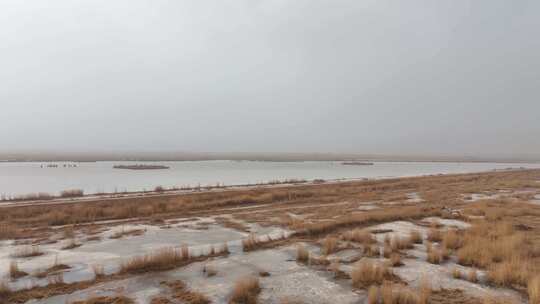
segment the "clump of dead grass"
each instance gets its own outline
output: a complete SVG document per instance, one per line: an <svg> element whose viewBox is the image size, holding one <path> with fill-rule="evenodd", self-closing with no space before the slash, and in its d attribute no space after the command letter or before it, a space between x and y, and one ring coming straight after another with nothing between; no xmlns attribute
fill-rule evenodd
<svg viewBox="0 0 540 304"><path fill-rule="evenodd" d="M504 262L494 264L489 267L487 274L487 280L491 283L500 286L512 286L513 284L517 284L522 286L526 286L530 278L532 266L530 261L526 258L522 258L515 256L508 260L502 261Z"/></svg>
<svg viewBox="0 0 540 304"><path fill-rule="evenodd" d="M454 250L455 250L459 249L462 245L462 240L458 233L455 229L450 229L443 234L442 239L443 246L444 246L449 249Z"/></svg>
<svg viewBox="0 0 540 304"><path fill-rule="evenodd" d="M409 236L410 242L414 243L415 244L419 244L423 243L423 239L422 235L419 231L415 230L411 231Z"/></svg>
<svg viewBox="0 0 540 304"><path fill-rule="evenodd" d="M330 237L330 236L324 239L322 243L322 250L323 254L328 255L333 253L337 251L339 246L338 245L338 239L334 237Z"/></svg>
<svg viewBox="0 0 540 304"><path fill-rule="evenodd" d="M297 255L296 260L299 262L304 263L308 263L310 259L310 254L303 244L299 244L297 247Z"/></svg>
<svg viewBox="0 0 540 304"><path fill-rule="evenodd" d="M360 243L364 245L368 245L373 244L377 242L373 235L368 231L360 229L354 229L343 234L343 239L347 241L356 242Z"/></svg>
<svg viewBox="0 0 540 304"><path fill-rule="evenodd" d="M429 243L427 243L426 246L427 257L427 261L432 264L440 264L443 259L442 253L440 249L437 247Z"/></svg>
<svg viewBox="0 0 540 304"><path fill-rule="evenodd" d="M411 239L411 238L406 237L406 238L395 236L394 236L391 241L390 245L393 252L397 252L401 250L414 248L414 244Z"/></svg>
<svg viewBox="0 0 540 304"><path fill-rule="evenodd" d="M368 257L379 257L380 255L380 247L376 244L371 244L373 245L368 245L364 246L363 250L363 254Z"/></svg>
<svg viewBox="0 0 540 304"><path fill-rule="evenodd" d="M462 278L462 274L460 270L457 267L452 270L452 275L454 279L460 279Z"/></svg>
<svg viewBox="0 0 540 304"><path fill-rule="evenodd" d="M133 257L121 263L120 269L120 273L142 273L150 271L171 269L180 262L184 261L189 260L189 256L185 256L180 252L172 247L168 248L160 249L154 252L145 255Z"/></svg>
<svg viewBox="0 0 540 304"><path fill-rule="evenodd" d="M434 242L439 242L442 240L442 236L441 231L434 226L432 226L428 231L427 238L429 241Z"/></svg>
<svg viewBox="0 0 540 304"><path fill-rule="evenodd" d="M398 253L392 253L390 256L389 262L392 267L398 267L403 265L402 261L401 260L401 255Z"/></svg>
<svg viewBox="0 0 540 304"><path fill-rule="evenodd" d="M234 286L231 297L228 304L256 304L258 295L261 290L259 281L258 277L250 276L248 277L242 278L237 281Z"/></svg>
<svg viewBox="0 0 540 304"><path fill-rule="evenodd" d="M366 288L372 285L378 285L382 284L383 280L392 278L393 274L391 270L385 265L381 263L377 263L367 260L363 260L356 264L353 269L351 275L352 285L357 288Z"/></svg>
<svg viewBox="0 0 540 304"><path fill-rule="evenodd" d="M379 302L383 304L428 304L428 299L431 292L430 289L428 294L424 289L417 291L400 284L394 284L390 282L385 281L381 288L379 301L375 301L374 303Z"/></svg>
<svg viewBox="0 0 540 304"><path fill-rule="evenodd" d="M252 233L251 232L247 238L242 240L242 247L244 252L246 252L254 250L258 248L261 242L257 239L256 235Z"/></svg>

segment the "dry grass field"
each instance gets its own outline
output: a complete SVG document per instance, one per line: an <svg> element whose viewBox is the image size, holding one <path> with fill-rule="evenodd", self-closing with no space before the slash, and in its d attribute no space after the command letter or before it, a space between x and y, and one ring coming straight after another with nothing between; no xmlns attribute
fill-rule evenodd
<svg viewBox="0 0 540 304"><path fill-rule="evenodd" d="M32 299L39 301L55 297L69 303L263 303L311 303L304 293L291 294L285 283L295 271L279 270L286 265L306 274L308 279L290 281L294 284L316 284L303 286L317 298L325 297L325 290L340 290L344 297L334 300L339 303L425 304L432 303L540 303L540 206L534 198L540 193L540 170L513 170L471 174L431 176L350 182L289 185L159 196L33 206L29 205L5 207L0 211L0 250L5 251L6 275L0 282L0 303L23 303ZM34 262L68 250L96 254L116 245L165 237L175 240L173 231L178 231L177 243L168 247L143 249L125 258L118 259L105 267L97 261L84 262L94 278L64 280L75 272L69 263L63 268L45 272L46 281L34 285L16 284L35 276ZM90 297L97 289L118 284L123 280L141 280L145 275L155 279L154 287L163 293L144 300L130 290ZM214 241L195 246L186 244L182 233L209 233L219 228ZM291 256L272 264L266 254ZM240 235L223 241L217 240L224 232ZM193 269L203 264L204 270L194 278ZM270 229L281 229L279 234L262 233ZM215 286L227 286L223 291Z"/></svg>

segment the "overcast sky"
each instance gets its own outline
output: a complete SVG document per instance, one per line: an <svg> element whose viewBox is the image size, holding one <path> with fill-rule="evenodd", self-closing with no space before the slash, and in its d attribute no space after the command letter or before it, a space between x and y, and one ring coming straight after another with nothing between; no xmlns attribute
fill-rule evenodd
<svg viewBox="0 0 540 304"><path fill-rule="evenodd" d="M315 0L195 0L191 1L131 0L1 0L0 8L0 150L66 150L70 151L153 150L173 151L244 152L348 152L394 154L540 154L540 1L476 0L472 1L384 0L319 1Z"/></svg>

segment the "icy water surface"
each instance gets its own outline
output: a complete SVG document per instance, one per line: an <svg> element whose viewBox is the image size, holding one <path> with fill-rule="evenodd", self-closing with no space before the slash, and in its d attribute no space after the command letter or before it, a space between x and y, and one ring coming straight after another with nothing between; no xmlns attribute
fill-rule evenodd
<svg viewBox="0 0 540 304"><path fill-rule="evenodd" d="M478 172L513 167L540 168L540 164L482 163L385 162L375 162L373 166L355 165L344 165L340 162L318 161L296 162L217 161L179 161L177 162L144 162L144 164L157 164L167 166L171 169L157 170L131 170L113 169L114 165L140 164L142 162L108 162L76 163L76 166L64 166L64 162L56 163L59 167L46 167L50 163L27 162L0 162L0 195L20 195L39 192L55 194L67 189L82 189L88 194L102 192L113 192L151 190L158 186L173 187L222 184L229 185L237 185L289 179L306 179L377 178L411 176L434 174Z"/></svg>

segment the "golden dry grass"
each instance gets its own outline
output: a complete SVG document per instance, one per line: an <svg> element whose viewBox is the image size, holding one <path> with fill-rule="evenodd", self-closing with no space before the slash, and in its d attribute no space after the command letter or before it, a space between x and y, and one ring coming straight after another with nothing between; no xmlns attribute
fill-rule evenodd
<svg viewBox="0 0 540 304"><path fill-rule="evenodd" d="M393 275L392 271L385 265L381 263L378 263L366 260L363 260L356 264L353 269L351 273L352 285L357 288L367 288L372 285L381 285L384 279L390 279Z"/></svg>
<svg viewBox="0 0 540 304"><path fill-rule="evenodd" d="M323 254L328 255L333 253L337 251L338 249L338 239L334 237L329 236L325 238L322 243L322 250Z"/></svg>
<svg viewBox="0 0 540 304"><path fill-rule="evenodd" d="M393 253L390 255L390 259L389 261L391 266L394 267L398 267L403 265L402 260L401 262L401 257L399 253Z"/></svg>
<svg viewBox="0 0 540 304"><path fill-rule="evenodd" d="M458 234L457 230L453 229L450 229L443 233L442 239L443 245L444 246L449 249L454 250L459 249L462 245L462 240L460 236Z"/></svg>
<svg viewBox="0 0 540 304"><path fill-rule="evenodd" d="M242 278L235 282L231 297L229 301L230 304L256 304L258 295L261 290L258 277L249 276L249 277Z"/></svg>
<svg viewBox="0 0 540 304"><path fill-rule="evenodd" d="M532 179L538 179L539 170L524 170L522 171L418 177L395 179L295 186L286 186L271 188L255 188L244 190L233 190L183 194L177 195L146 197L142 196L117 199L104 199L94 202L76 202L69 204L59 204L48 206L21 206L4 208L0 216L0 226L7 225L16 228L88 223L95 221L134 218L148 218L189 214L197 212L202 213L211 213L221 208L248 205L269 206L279 204L290 206L309 204L329 203L351 199L384 199L390 192L399 195L413 191L418 193L426 200L423 206L397 207L394 208L408 211L403 214L396 214L392 217L387 217L386 220L409 219L421 218L423 216L406 208L425 208L424 216L442 214L441 210L433 207L457 204L461 198L460 193L476 193L504 189L540 188ZM346 210L327 208L331 213L342 216L334 225L317 223L307 224L308 228L305 232L314 234L343 227L363 226L371 222L384 221L381 214L384 210L368 212L363 216L354 215Z"/></svg>
<svg viewBox="0 0 540 304"><path fill-rule="evenodd" d="M260 244L261 243L253 233L250 233L248 237L247 238L242 240L242 247L244 252L246 252L254 250L258 248Z"/></svg>
<svg viewBox="0 0 540 304"><path fill-rule="evenodd" d="M429 299L432 293L432 286L430 280L426 277L422 277L420 282L418 300L418 304L427 304L429 303Z"/></svg>
<svg viewBox="0 0 540 304"><path fill-rule="evenodd" d="M415 244L419 244L423 243L423 239L422 235L419 231L415 230L414 230L410 232L410 237L409 235L410 242L414 243Z"/></svg>
<svg viewBox="0 0 540 304"><path fill-rule="evenodd" d="M377 304L379 300L380 295L379 294L379 289L378 287L373 285L374 286L369 287L368 292L367 304Z"/></svg>
<svg viewBox="0 0 540 304"><path fill-rule="evenodd" d="M363 250L363 254L368 257L379 257L380 255L380 247L376 244L372 244L374 245L368 245L364 246Z"/></svg>
<svg viewBox="0 0 540 304"><path fill-rule="evenodd" d="M354 229L343 234L343 239L347 241L356 242L360 243L364 245L368 245L376 243L376 240L373 235L368 231L360 229Z"/></svg>
<svg viewBox="0 0 540 304"><path fill-rule="evenodd" d="M452 271L452 275L454 279L461 279L462 277L461 271L457 268L454 268Z"/></svg>
<svg viewBox="0 0 540 304"><path fill-rule="evenodd" d="M540 275L536 275L535 277L531 279L528 283L528 289L529 303L534 304L539 304L540 302Z"/></svg>
<svg viewBox="0 0 540 304"><path fill-rule="evenodd" d="M297 247L297 254L296 259L298 262L307 263L308 263L310 259L310 255L308 250L306 249L304 245L300 244Z"/></svg>
<svg viewBox="0 0 540 304"><path fill-rule="evenodd" d="M405 249L410 249L414 248L414 244L410 237L402 237L394 236L391 241L390 245L393 252L396 252Z"/></svg>
<svg viewBox="0 0 540 304"><path fill-rule="evenodd" d="M475 268L471 268L473 269L470 269L467 277L467 280L473 283L477 283L478 281L478 277L477 270Z"/></svg>
<svg viewBox="0 0 540 304"><path fill-rule="evenodd" d="M442 235L439 229L433 227L428 230L427 239L432 242L440 242L442 239Z"/></svg>
<svg viewBox="0 0 540 304"><path fill-rule="evenodd" d="M487 279L490 283L501 286L512 286L513 284L517 284L522 286L526 286L529 280L532 275L531 271L533 268L530 261L526 258L522 258L517 256L514 256L509 259L499 263L494 264L489 267L487 275Z"/></svg>
<svg viewBox="0 0 540 304"><path fill-rule="evenodd" d="M171 247L169 248L163 248L147 254L130 258L122 262L120 268L120 273L142 273L152 271L157 271L166 270L174 268L177 264L186 262L190 259L189 255L185 256L183 252Z"/></svg>
<svg viewBox="0 0 540 304"><path fill-rule="evenodd" d="M443 259L442 253L440 249L436 246L435 246L430 243L426 243L426 245L427 261L432 264L440 264Z"/></svg>
<svg viewBox="0 0 540 304"><path fill-rule="evenodd" d="M405 286L385 281L381 288L381 304L424 304L423 299L419 293Z"/></svg>
<svg viewBox="0 0 540 304"><path fill-rule="evenodd" d="M487 222L481 222L476 224L465 232L463 239L463 247L458 250L457 254L459 263L468 266L474 266L482 268L486 268L492 264L504 261L509 259L516 254L521 254L527 251L527 243L524 234L515 231L510 223L504 222L491 223Z"/></svg>

